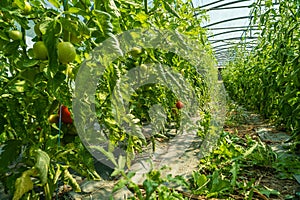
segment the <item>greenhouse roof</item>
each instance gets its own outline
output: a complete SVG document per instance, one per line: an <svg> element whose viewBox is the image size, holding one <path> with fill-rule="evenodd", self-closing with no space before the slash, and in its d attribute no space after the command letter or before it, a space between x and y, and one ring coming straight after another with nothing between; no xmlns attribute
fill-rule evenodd
<svg viewBox="0 0 300 200"><path fill-rule="evenodd" d="M199 7L207 11L210 19L209 21L202 24L203 27L209 29L209 34L208 39L211 44L213 48L218 62L218 66L221 67L229 60L233 58L230 53L230 48L243 41L247 43L246 48L250 50L255 46L256 41L257 37L258 27L254 25L250 25L250 21L252 16L251 9L252 5L254 4L255 0L193 0L194 7Z"/></svg>

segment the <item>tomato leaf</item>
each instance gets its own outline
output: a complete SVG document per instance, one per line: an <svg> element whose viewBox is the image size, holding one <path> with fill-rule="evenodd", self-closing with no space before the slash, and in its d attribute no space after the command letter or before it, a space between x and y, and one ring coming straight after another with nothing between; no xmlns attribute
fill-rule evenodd
<svg viewBox="0 0 300 200"><path fill-rule="evenodd" d="M53 79L50 79L47 84L50 90L55 91L57 91L58 90L60 86L63 82L65 80L66 76L65 74L61 72L57 72L55 76L54 75Z"/></svg>
<svg viewBox="0 0 300 200"><path fill-rule="evenodd" d="M114 0L108 0L110 1L105 1L107 5L105 5L109 8L107 9L110 10L110 14L111 14L115 17L119 17L121 16L120 12L115 3Z"/></svg>
<svg viewBox="0 0 300 200"><path fill-rule="evenodd" d="M6 41L10 41L10 38L6 35L8 34L3 33L5 32L0 32L0 38Z"/></svg>
<svg viewBox="0 0 300 200"><path fill-rule="evenodd" d="M21 147L22 143L20 140L8 140L2 145L0 145L4 148L1 150L0 159L0 170L1 172L3 168L4 169L8 167L8 165L9 165L18 158L18 154L19 155L21 151Z"/></svg>
<svg viewBox="0 0 300 200"><path fill-rule="evenodd" d="M59 1L57 0L49 0L50 3L57 8L60 8L61 5Z"/></svg>
<svg viewBox="0 0 300 200"><path fill-rule="evenodd" d="M15 186L16 189L14 193L13 200L17 200L21 199L22 196L29 191L33 189L33 183L30 177L30 175L31 175L35 172L34 169L30 169L22 173L22 176L16 179Z"/></svg>
<svg viewBox="0 0 300 200"><path fill-rule="evenodd" d="M68 170L69 169L65 169L64 173L64 177L65 179L70 181L70 185L73 187L75 192L81 192L81 189L75 178L72 176Z"/></svg>
<svg viewBox="0 0 300 200"><path fill-rule="evenodd" d="M61 34L62 30L62 26L60 22L56 20L52 20L51 22L47 24L47 29L46 33L47 33L44 37L45 45L47 46L49 59L49 67L50 71L54 73L57 72L58 68L58 61L57 48L56 48L58 41L58 35Z"/></svg>
<svg viewBox="0 0 300 200"><path fill-rule="evenodd" d="M178 18L181 18L178 13L174 10L168 2L164 1L162 1L166 10Z"/></svg>
<svg viewBox="0 0 300 200"><path fill-rule="evenodd" d="M39 175L41 182L42 186L43 185L47 183L48 169L49 171L50 158L47 153L39 149L34 153L36 153L35 158L36 156L36 162L35 166L37 170L38 168Z"/></svg>
<svg viewBox="0 0 300 200"><path fill-rule="evenodd" d="M60 18L60 23L63 24L64 31L65 30L69 32L75 32L73 31L78 29L78 28L77 24L73 21L69 19L64 18Z"/></svg>
<svg viewBox="0 0 300 200"><path fill-rule="evenodd" d="M38 60L34 59L27 59L29 60L25 60L23 63L23 67L28 68L26 67L31 67L36 65L40 62Z"/></svg>
<svg viewBox="0 0 300 200"><path fill-rule="evenodd" d="M81 9L76 7L72 7L68 9L69 14L70 13L74 13L75 14L81 11Z"/></svg>

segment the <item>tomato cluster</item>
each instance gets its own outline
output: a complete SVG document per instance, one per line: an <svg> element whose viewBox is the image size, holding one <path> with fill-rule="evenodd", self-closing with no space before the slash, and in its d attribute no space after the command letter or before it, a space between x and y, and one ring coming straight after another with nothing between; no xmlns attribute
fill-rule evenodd
<svg viewBox="0 0 300 200"><path fill-rule="evenodd" d="M66 124L72 124L73 122L71 115L71 112L69 110L67 106L62 105L58 111L58 113L56 114L51 114L48 119L49 123L58 123L59 121L59 117L61 117L61 122L65 123Z"/></svg>
<svg viewBox="0 0 300 200"><path fill-rule="evenodd" d="M74 61L76 56L76 50L72 43L68 42L60 42L57 46L57 50L58 58L61 63L66 64ZM48 58L48 50L44 42L42 41L37 41L33 46L33 52L36 59L43 60L47 60Z"/></svg>

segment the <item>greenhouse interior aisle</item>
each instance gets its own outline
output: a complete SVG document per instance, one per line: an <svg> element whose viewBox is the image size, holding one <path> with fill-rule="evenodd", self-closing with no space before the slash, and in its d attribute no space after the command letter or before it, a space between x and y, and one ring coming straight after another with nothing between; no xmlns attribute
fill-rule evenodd
<svg viewBox="0 0 300 200"><path fill-rule="evenodd" d="M118 199L161 200L177 199L181 200L194 199L271 199L294 200L300 199L300 14L300 0L111 0L107 1L95 0L0 0L0 200Z"/></svg>

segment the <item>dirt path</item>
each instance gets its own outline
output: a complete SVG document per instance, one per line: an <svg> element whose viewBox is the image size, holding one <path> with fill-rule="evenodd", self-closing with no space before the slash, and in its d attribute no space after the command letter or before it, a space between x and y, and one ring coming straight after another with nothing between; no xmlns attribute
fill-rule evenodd
<svg viewBox="0 0 300 200"><path fill-rule="evenodd" d="M260 168L252 168L245 171L245 175L251 176L257 180L255 184L278 191L280 193L277 197L272 197L272 195L268 198L264 195L259 197L258 199L294 199L292 200L300 199L300 182L295 181L297 180L300 173L300 162L296 164L292 162L298 157L299 160L300 155L297 155L289 151L289 146L292 145L289 141L290 137L291 137L289 133L277 129L273 126L266 120L262 119L259 115L251 113L246 111L243 108L239 107L236 109L231 111L231 113L228 113L229 118L223 130L233 134L237 134L241 139L247 141L246 136L250 137L257 141L261 141L269 146L276 154L278 159L282 159L287 161L287 162L291 161L290 167L286 162L281 164L291 168L285 170L294 172L293 174L294 178L286 178L284 173L285 172L275 172L274 168L270 167ZM295 171L292 171L292 168L295 168Z"/></svg>

